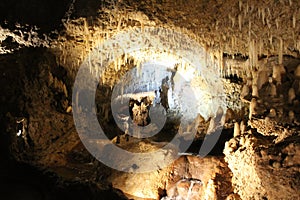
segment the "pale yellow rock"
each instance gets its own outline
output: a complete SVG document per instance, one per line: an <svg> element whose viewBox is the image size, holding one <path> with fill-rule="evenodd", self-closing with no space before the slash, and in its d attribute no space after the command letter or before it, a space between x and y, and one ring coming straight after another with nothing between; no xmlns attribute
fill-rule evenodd
<svg viewBox="0 0 300 200"><path fill-rule="evenodd" d="M288 115L291 122L292 121L295 119L295 115L293 111L291 111L293 110L289 111Z"/></svg>
<svg viewBox="0 0 300 200"><path fill-rule="evenodd" d="M257 113L256 112L257 102L255 98L252 98L251 103L250 101L249 112L249 119L251 120L253 115Z"/></svg>
<svg viewBox="0 0 300 200"><path fill-rule="evenodd" d="M72 111L72 107L70 106L69 105L66 111L68 113L70 113Z"/></svg>
<svg viewBox="0 0 300 200"><path fill-rule="evenodd" d="M296 78L300 78L300 66L299 64L296 68L296 71L295 69L294 74Z"/></svg>
<svg viewBox="0 0 300 200"><path fill-rule="evenodd" d="M246 130L246 126L243 120L242 120L240 124L240 133L243 134L244 134L244 133Z"/></svg>
<svg viewBox="0 0 300 200"><path fill-rule="evenodd" d="M288 92L288 103L291 104L293 103L293 101L296 97L294 88L290 88Z"/></svg>
<svg viewBox="0 0 300 200"><path fill-rule="evenodd" d="M236 137L240 135L240 126L238 122L235 122L234 127L234 137Z"/></svg>
<svg viewBox="0 0 300 200"><path fill-rule="evenodd" d="M259 97L259 94L257 85L252 85L252 96L255 97Z"/></svg>
<svg viewBox="0 0 300 200"><path fill-rule="evenodd" d="M276 117L276 110L273 108L271 108L269 113L269 117L273 118Z"/></svg>

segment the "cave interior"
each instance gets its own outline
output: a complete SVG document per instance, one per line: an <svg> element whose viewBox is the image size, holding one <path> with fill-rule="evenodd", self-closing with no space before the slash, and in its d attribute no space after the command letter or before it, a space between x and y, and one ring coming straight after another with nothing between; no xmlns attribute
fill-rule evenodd
<svg viewBox="0 0 300 200"><path fill-rule="evenodd" d="M283 200L300 199L300 0L148 0L144 1L128 0L2 0L0 7L0 84L2 89L0 109L0 198L15 200L89 199L178 200Z"/></svg>

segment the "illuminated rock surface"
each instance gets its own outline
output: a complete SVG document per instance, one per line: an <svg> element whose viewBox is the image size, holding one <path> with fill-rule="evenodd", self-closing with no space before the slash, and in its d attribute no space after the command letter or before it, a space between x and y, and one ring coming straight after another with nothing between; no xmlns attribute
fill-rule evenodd
<svg viewBox="0 0 300 200"><path fill-rule="evenodd" d="M131 0L109 1L80 0L51 2L32 0L26 3L12 0L0 4L0 42L1 96L0 101L1 135L0 199L9 199L228 199L298 199L300 195L300 142L299 138L300 112L300 2L296 0L263 1L255 0L203 1L165 0L139 1ZM108 138L87 138L93 147L115 145L130 152L144 153L158 150L159 154L144 164L149 166L156 162L171 161L170 165L145 173L136 173L141 166L134 159L127 159L120 155L110 157L117 161L124 160L124 172L109 168L97 160L87 150L79 131L99 132L87 118L74 119L74 113L96 113L99 123ZM154 121L153 115L163 111L152 109L159 105L163 106L167 113L166 123L157 135L144 139L133 138L135 129L129 124L123 105L130 107L129 114L140 127ZM100 77L94 99L89 99L90 88L73 93L74 84L78 70L85 64L92 77ZM220 139L208 156L202 158L197 155L206 135L211 136L222 130ZM177 141L185 142L191 139L195 131L195 139L187 151L166 151L162 148L178 134ZM111 105L128 101L134 102L114 107L124 130L117 126L112 114ZM148 134L160 129L159 124L153 124L147 127ZM142 51L128 51L138 46L156 46ZM95 108L90 109L80 102L90 103L95 101ZM83 79L78 85L84 85L88 82ZM201 63L199 68L192 65L196 62ZM82 125L78 127L74 125L74 120ZM136 162L128 168L127 163ZM171 162L176 156L180 157Z"/></svg>

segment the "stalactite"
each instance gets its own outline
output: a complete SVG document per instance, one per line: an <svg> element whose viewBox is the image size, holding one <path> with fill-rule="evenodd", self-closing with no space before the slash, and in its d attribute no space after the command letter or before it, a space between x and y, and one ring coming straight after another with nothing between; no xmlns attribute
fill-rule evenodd
<svg viewBox="0 0 300 200"><path fill-rule="evenodd" d="M265 9L263 7L261 12L262 22L264 26L265 24Z"/></svg>
<svg viewBox="0 0 300 200"><path fill-rule="evenodd" d="M242 0L239 0L239 11L242 11L242 7L243 3Z"/></svg>
<svg viewBox="0 0 300 200"><path fill-rule="evenodd" d="M223 51L220 50L217 54L218 65L219 67L220 74L223 78L224 74L223 76L224 71L223 56Z"/></svg>
<svg viewBox="0 0 300 200"><path fill-rule="evenodd" d="M249 63L251 68L256 67L258 62L258 58L257 47L256 43L254 39L252 39L249 45Z"/></svg>
<svg viewBox="0 0 300 200"><path fill-rule="evenodd" d="M235 24L235 18L233 17L229 14L228 16L232 23L232 26L230 27L234 28Z"/></svg>
<svg viewBox="0 0 300 200"><path fill-rule="evenodd" d="M241 32L242 28L242 15L239 14L238 17L239 29Z"/></svg>
<svg viewBox="0 0 300 200"><path fill-rule="evenodd" d="M225 71L225 76L229 76L230 72L230 70L228 66L227 69Z"/></svg>
<svg viewBox="0 0 300 200"><path fill-rule="evenodd" d="M271 33L269 39L270 46L273 46L273 35Z"/></svg>
<svg viewBox="0 0 300 200"><path fill-rule="evenodd" d="M123 17L121 14L118 21L117 29L118 33L121 29L121 28Z"/></svg>
<svg viewBox="0 0 300 200"><path fill-rule="evenodd" d="M245 18L247 14L249 9L248 4L248 2L247 2L245 7L243 11L245 12L243 12L244 16Z"/></svg>
<svg viewBox="0 0 300 200"><path fill-rule="evenodd" d="M248 36L250 42L251 36L252 27L251 29L252 24L250 18L249 20L248 24L249 22L248 27Z"/></svg>
<svg viewBox="0 0 300 200"><path fill-rule="evenodd" d="M236 43L236 39L235 36L232 36L231 39L231 47L234 48Z"/></svg>
<svg viewBox="0 0 300 200"><path fill-rule="evenodd" d="M277 31L279 28L279 18L276 18L275 21Z"/></svg>
<svg viewBox="0 0 300 200"><path fill-rule="evenodd" d="M270 19L266 19L267 25L270 30L271 28L271 24L269 20Z"/></svg>
<svg viewBox="0 0 300 200"><path fill-rule="evenodd" d="M259 55L262 55L263 53L263 44L264 46L263 40L264 39L260 38L259 43Z"/></svg>
<svg viewBox="0 0 300 200"><path fill-rule="evenodd" d="M253 56L254 60L253 64L256 68L258 65L258 58L257 45L256 41L253 40L253 44L254 48Z"/></svg>
<svg viewBox="0 0 300 200"><path fill-rule="evenodd" d="M267 7L268 15L270 18L271 16L271 12L269 7Z"/></svg>
<svg viewBox="0 0 300 200"><path fill-rule="evenodd" d="M278 59L278 63L281 65L283 62L283 41L281 37L279 40L279 46Z"/></svg>
<svg viewBox="0 0 300 200"><path fill-rule="evenodd" d="M297 28L296 27L296 14L293 14L292 23L293 29Z"/></svg>

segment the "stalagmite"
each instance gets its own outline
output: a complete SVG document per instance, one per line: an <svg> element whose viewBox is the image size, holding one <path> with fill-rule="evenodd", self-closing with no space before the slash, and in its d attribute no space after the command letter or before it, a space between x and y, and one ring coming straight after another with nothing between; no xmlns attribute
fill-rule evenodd
<svg viewBox="0 0 300 200"><path fill-rule="evenodd" d="M291 104L293 103L293 101L296 97L294 88L290 88L288 92L288 103Z"/></svg>
<svg viewBox="0 0 300 200"><path fill-rule="evenodd" d="M183 135L183 127L181 126L179 126L178 130L178 134L181 135Z"/></svg>
<svg viewBox="0 0 300 200"><path fill-rule="evenodd" d="M289 118L290 121L293 122L295 118L295 115L293 111L291 109L288 114Z"/></svg>
<svg viewBox="0 0 300 200"><path fill-rule="evenodd" d="M264 84L268 82L269 81L268 72L266 71L260 71L258 74L257 78L257 82L258 90L260 90Z"/></svg>
<svg viewBox="0 0 300 200"><path fill-rule="evenodd" d="M277 95L277 89L275 84L271 83L270 84L270 91L269 95L272 97L276 97Z"/></svg>
<svg viewBox="0 0 300 200"><path fill-rule="evenodd" d="M259 94L257 84L253 84L252 87L252 96L255 97L259 97Z"/></svg>
<svg viewBox="0 0 300 200"><path fill-rule="evenodd" d="M295 69L294 74L295 78L296 78L300 79L300 64L296 67L296 71Z"/></svg>
<svg viewBox="0 0 300 200"><path fill-rule="evenodd" d="M276 82L277 85L280 85L281 83L281 73L282 75L285 71L284 66L282 65L274 65L273 68L272 77Z"/></svg>
<svg viewBox="0 0 300 200"><path fill-rule="evenodd" d="M250 101L249 112L249 119L251 120L253 115L257 114L256 113L257 102L255 98L252 98L251 103Z"/></svg>
<svg viewBox="0 0 300 200"><path fill-rule="evenodd" d="M192 126L189 124L188 123L186 130L186 132L191 132Z"/></svg>
<svg viewBox="0 0 300 200"><path fill-rule="evenodd" d="M225 120L225 122L232 122L230 121L234 119L234 111L230 108L229 107L226 111ZM206 121L201 122L203 123Z"/></svg>
<svg viewBox="0 0 300 200"><path fill-rule="evenodd" d="M257 97L258 97L258 73L257 71L253 71L252 74L252 96Z"/></svg>
<svg viewBox="0 0 300 200"><path fill-rule="evenodd" d="M240 124L240 133L243 135L246 130L246 126L243 120L242 120Z"/></svg>
<svg viewBox="0 0 300 200"><path fill-rule="evenodd" d="M243 100L247 95L248 97L250 90L248 86L249 85L243 85L240 96Z"/></svg>
<svg viewBox="0 0 300 200"><path fill-rule="evenodd" d="M271 108L269 112L269 115L268 116L272 118L276 117L276 110L273 108Z"/></svg>
<svg viewBox="0 0 300 200"><path fill-rule="evenodd" d="M234 137L238 137L240 134L240 126L238 122L235 122L234 127Z"/></svg>
<svg viewBox="0 0 300 200"><path fill-rule="evenodd" d="M244 146L246 141L245 137L243 135L240 139L239 144L242 146Z"/></svg>

